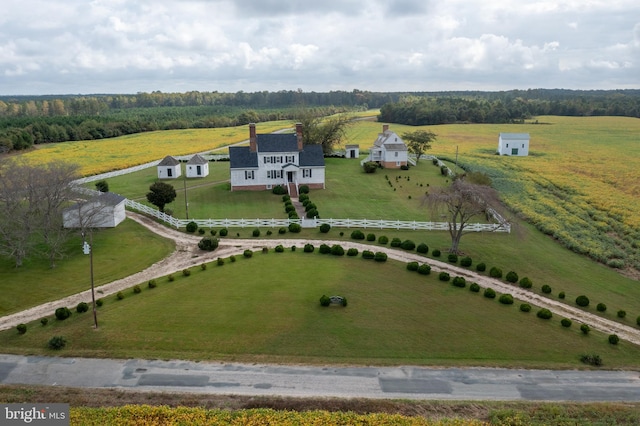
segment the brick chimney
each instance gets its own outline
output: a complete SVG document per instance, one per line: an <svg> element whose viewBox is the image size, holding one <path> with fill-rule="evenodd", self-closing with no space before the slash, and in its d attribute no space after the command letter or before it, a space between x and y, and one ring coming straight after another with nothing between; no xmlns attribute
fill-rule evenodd
<svg viewBox="0 0 640 426"><path fill-rule="evenodd" d="M296 127L297 145L298 151L302 151L303 149L303 140L302 127L302 123L296 123Z"/></svg>
<svg viewBox="0 0 640 426"><path fill-rule="evenodd" d="M389 125L388 124L384 124L382 128L383 133L385 132L389 129Z"/></svg>
<svg viewBox="0 0 640 426"><path fill-rule="evenodd" d="M250 144L250 152L257 152L257 144L256 127L255 123L251 123L249 124L250 136L249 140Z"/></svg>

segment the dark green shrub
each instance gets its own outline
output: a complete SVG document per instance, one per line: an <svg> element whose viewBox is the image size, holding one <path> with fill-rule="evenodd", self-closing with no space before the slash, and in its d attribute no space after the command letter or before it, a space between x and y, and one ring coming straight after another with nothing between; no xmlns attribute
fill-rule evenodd
<svg viewBox="0 0 640 426"><path fill-rule="evenodd" d="M329 254L331 251L331 247L326 244L321 244L319 247L319 253L324 254Z"/></svg>
<svg viewBox="0 0 640 426"><path fill-rule="evenodd" d="M523 277L519 282L520 287L528 289L532 287L532 281L527 277Z"/></svg>
<svg viewBox="0 0 640 426"><path fill-rule="evenodd" d="M306 253L310 253L314 251L314 246L312 244L306 243L303 249L303 251Z"/></svg>
<svg viewBox="0 0 640 426"><path fill-rule="evenodd" d="M308 194L310 190L309 186L307 185L301 185L299 188L299 194Z"/></svg>
<svg viewBox="0 0 640 426"><path fill-rule="evenodd" d="M253 251L249 249L245 249L247 250L244 250L243 255L245 258L251 258L253 254Z"/></svg>
<svg viewBox="0 0 640 426"><path fill-rule="evenodd" d="M432 251L432 256L435 257L440 257L441 253L442 252L438 249L436 249Z"/></svg>
<svg viewBox="0 0 640 426"><path fill-rule="evenodd" d="M331 227L328 223L324 223L320 225L319 229L321 233L327 233L330 231Z"/></svg>
<svg viewBox="0 0 640 426"><path fill-rule="evenodd" d="M198 228L198 226L196 222L192 221L186 225L186 231L190 233L194 233Z"/></svg>
<svg viewBox="0 0 640 426"><path fill-rule="evenodd" d="M412 240L406 240L401 243L401 248L405 250L414 250L416 245L415 244Z"/></svg>
<svg viewBox="0 0 640 426"><path fill-rule="evenodd" d="M120 290L116 295L117 300L123 300L125 296L124 295Z"/></svg>
<svg viewBox="0 0 640 426"><path fill-rule="evenodd" d="M493 299L496 297L496 293L493 289L489 288L487 288L486 290L485 288L483 295L487 298Z"/></svg>
<svg viewBox="0 0 640 426"><path fill-rule="evenodd" d="M475 283L471 283L469 288L470 290L470 291L478 293L480 291L480 287L477 283L473 282Z"/></svg>
<svg viewBox="0 0 640 426"><path fill-rule="evenodd" d="M268 247L263 247L261 251L262 251L263 254L268 254L269 252L269 251Z"/></svg>
<svg viewBox="0 0 640 426"><path fill-rule="evenodd" d="M384 245L386 245L389 241L388 237L384 236L380 236L378 239L378 243Z"/></svg>
<svg viewBox="0 0 640 426"><path fill-rule="evenodd" d="M294 245L292 245L290 249L291 249L292 252L295 252L296 250L296 246Z"/></svg>
<svg viewBox="0 0 640 426"><path fill-rule="evenodd" d="M292 211L288 213L288 218L294 220L300 219L300 218L297 213L298 212Z"/></svg>
<svg viewBox="0 0 640 426"><path fill-rule="evenodd" d="M513 271L509 271L506 275L505 278L507 282L513 283L517 283L519 278L517 273Z"/></svg>
<svg viewBox="0 0 640 426"><path fill-rule="evenodd" d="M559 299L565 299L565 296L566 298L565 292L560 292L558 295Z"/></svg>
<svg viewBox="0 0 640 426"><path fill-rule="evenodd" d="M514 303L514 301L513 296L510 294L503 294L499 297L499 301L501 304L510 305Z"/></svg>
<svg viewBox="0 0 640 426"><path fill-rule="evenodd" d="M545 308L541 308L537 313L537 317L543 319L548 319L552 318L553 315L551 311Z"/></svg>
<svg viewBox="0 0 640 426"><path fill-rule="evenodd" d="M390 246L393 247L401 247L402 243L402 240L399 238L393 238L391 241Z"/></svg>
<svg viewBox="0 0 640 426"><path fill-rule="evenodd" d="M454 277L452 281L452 285L457 287L462 288L466 287L466 281L464 277L457 276L455 277Z"/></svg>
<svg viewBox="0 0 640 426"><path fill-rule="evenodd" d="M619 338L616 334L613 334L608 336L608 342L613 345L617 345L618 344L620 339Z"/></svg>
<svg viewBox="0 0 640 426"><path fill-rule="evenodd" d="M312 219L320 216L317 209L313 208L307 211L306 216L307 218Z"/></svg>
<svg viewBox="0 0 640 426"><path fill-rule="evenodd" d="M342 300L342 306L345 307L347 306L347 301L346 297L343 297Z"/></svg>
<svg viewBox="0 0 640 426"><path fill-rule="evenodd" d="M307 200L306 204L304 205L305 209L305 212L309 212L311 210L317 210L317 206L314 203Z"/></svg>
<svg viewBox="0 0 640 426"><path fill-rule="evenodd" d="M362 253L362 257L365 259L372 259L375 257L375 253L372 251L368 250L364 250Z"/></svg>
<svg viewBox="0 0 640 426"><path fill-rule="evenodd" d="M414 261L415 262L408 262L406 268L410 271L417 271L419 267L419 263Z"/></svg>
<svg viewBox="0 0 640 426"><path fill-rule="evenodd" d="M281 185L277 185L272 188L272 193L276 195L283 195L287 193L287 190Z"/></svg>
<svg viewBox="0 0 640 426"><path fill-rule="evenodd" d="M204 263L200 265L201 270L204 271L207 269L207 265L208 264Z"/></svg>
<svg viewBox="0 0 640 426"><path fill-rule="evenodd" d="M331 301L330 297L326 296L327 295L322 295L320 299L320 302L321 306L326 307L330 305Z"/></svg>
<svg viewBox="0 0 640 426"><path fill-rule="evenodd" d="M363 166L365 173L375 173L378 167L378 163L371 161L363 163Z"/></svg>
<svg viewBox="0 0 640 426"><path fill-rule="evenodd" d="M603 303L598 303L596 307L597 311L600 312L605 312L607 308L607 306Z"/></svg>
<svg viewBox="0 0 640 426"><path fill-rule="evenodd" d="M215 237L209 236L202 238L198 243L198 248L205 251L212 251L216 249L219 245L219 239Z"/></svg>
<svg viewBox="0 0 640 426"><path fill-rule="evenodd" d="M626 317L626 311L622 310L618 310L617 313L617 317L622 319Z"/></svg>
<svg viewBox="0 0 640 426"><path fill-rule="evenodd" d="M236 258L235 255L231 255L229 258L231 263L232 263L236 262Z"/></svg>
<svg viewBox="0 0 640 426"><path fill-rule="evenodd" d="M467 256L468 257L462 257L464 258L460 259L460 265L464 267L470 267L472 264L472 260L471 258Z"/></svg>
<svg viewBox="0 0 640 426"><path fill-rule="evenodd" d="M183 269L182 271L182 275L185 277L189 277L191 274L191 273L190 269Z"/></svg>
<svg viewBox="0 0 640 426"><path fill-rule="evenodd" d="M300 224L296 223L290 223L288 227L289 232L296 233L297 233L301 232L302 228Z"/></svg>
<svg viewBox="0 0 640 426"><path fill-rule="evenodd" d="M295 206L292 205L294 204L286 204L285 207L285 212L287 213L294 212L296 211Z"/></svg>
<svg viewBox="0 0 640 426"><path fill-rule="evenodd" d="M56 350L60 350L66 346L66 341L64 337L60 336L53 336L48 342L48 347L51 349Z"/></svg>
<svg viewBox="0 0 640 426"><path fill-rule="evenodd" d="M157 283L156 283L155 279L153 279L148 282L148 288L151 289L155 288L157 287Z"/></svg>
<svg viewBox="0 0 640 426"><path fill-rule="evenodd" d="M259 237L261 233L261 231L257 228L252 231L252 236L255 237Z"/></svg>
<svg viewBox="0 0 640 426"><path fill-rule="evenodd" d="M638 316L636 320L636 323L639 327L640 325L640 316Z"/></svg>
<svg viewBox="0 0 640 426"><path fill-rule="evenodd" d="M365 239L365 235L362 231L358 230L354 230L351 234L351 239L358 240L363 240Z"/></svg>
<svg viewBox="0 0 640 426"><path fill-rule="evenodd" d="M287 228L285 227L281 227L280 229L279 227L278 233L281 234L285 234L287 232Z"/></svg>
<svg viewBox="0 0 640 426"><path fill-rule="evenodd" d="M369 233L368 235L367 233L366 240L369 241L376 241L376 237L375 234L371 233Z"/></svg>
<svg viewBox="0 0 640 426"><path fill-rule="evenodd" d="M203 228L199 228L201 229L198 229L198 232L200 235L204 235L205 231Z"/></svg>
<svg viewBox="0 0 640 426"><path fill-rule="evenodd" d="M277 253L281 253L284 252L284 246L282 245L277 245L275 248L275 252Z"/></svg>
<svg viewBox="0 0 640 426"><path fill-rule="evenodd" d="M55 315L56 319L60 320L64 320L70 317L72 313L67 307L60 307L55 310Z"/></svg>
<svg viewBox="0 0 640 426"><path fill-rule="evenodd" d="M429 249L428 245L424 243L420 243L416 248L416 251L419 253L423 254L427 254Z"/></svg>
<svg viewBox="0 0 640 426"><path fill-rule="evenodd" d="M383 252L376 252L374 256L374 260L377 262L386 262L388 258L387 254Z"/></svg>
<svg viewBox="0 0 640 426"><path fill-rule="evenodd" d="M458 255L454 253L449 253L447 257L448 261L451 263L457 263L458 261Z"/></svg>
<svg viewBox="0 0 640 426"><path fill-rule="evenodd" d="M219 257L218 257L216 262L217 262L218 267L219 266L223 266L225 262L224 263L224 259L223 259Z"/></svg>
<svg viewBox="0 0 640 426"><path fill-rule="evenodd" d="M134 294L138 294L141 293L141 289L139 285L135 285L133 288L133 292Z"/></svg>
<svg viewBox="0 0 640 426"><path fill-rule="evenodd" d="M347 251L347 256L357 256L358 254L358 249L354 248L349 248Z"/></svg>
<svg viewBox="0 0 640 426"><path fill-rule="evenodd" d="M489 272L489 276L493 278L502 278L503 274L502 270L501 269L496 267L492 267Z"/></svg>
<svg viewBox="0 0 640 426"><path fill-rule="evenodd" d="M586 354L588 355L582 355L580 359L582 363L588 364L594 366L601 366L602 364L602 360L600 356L595 354L591 355Z"/></svg>
<svg viewBox="0 0 640 426"><path fill-rule="evenodd" d="M16 328L19 334L24 334L27 332L27 328L26 324L22 323L16 326Z"/></svg>
<svg viewBox="0 0 640 426"><path fill-rule="evenodd" d="M450 274L444 271L441 271L438 276L439 280L441 281L448 282L450 279Z"/></svg>
<svg viewBox="0 0 640 426"><path fill-rule="evenodd" d="M45 317L40 320L40 322L42 326L46 326L48 323L48 318Z"/></svg>
<svg viewBox="0 0 640 426"><path fill-rule="evenodd" d="M167 276L169 282L173 282L175 280L175 276L174 278L173 274L169 274L168 277Z"/></svg>
<svg viewBox="0 0 640 426"><path fill-rule="evenodd" d="M219 235L222 237L226 237L228 234L228 229L224 228L223 228L219 231Z"/></svg>
<svg viewBox="0 0 640 426"><path fill-rule="evenodd" d="M580 328L581 332L586 335L590 332L590 327L586 324L582 324Z"/></svg>
<svg viewBox="0 0 640 426"><path fill-rule="evenodd" d="M286 203L286 202L291 200L291 197L287 194L286 194L282 196L282 201Z"/></svg>
<svg viewBox="0 0 640 426"><path fill-rule="evenodd" d="M550 294L552 291L551 287L548 285L546 284L541 287L542 292L546 294Z"/></svg>
<svg viewBox="0 0 640 426"><path fill-rule="evenodd" d="M567 318L563 318L561 321L561 325L564 327L568 328L571 327L572 323L572 321L571 320Z"/></svg>
<svg viewBox="0 0 640 426"><path fill-rule="evenodd" d="M532 308L530 304L524 303L523 302L520 306L520 311L525 312L530 312Z"/></svg>
<svg viewBox="0 0 640 426"><path fill-rule="evenodd" d="M575 302L576 302L577 305L582 307L586 307L588 306L590 302L588 297L584 295L581 295L577 297Z"/></svg>
<svg viewBox="0 0 640 426"><path fill-rule="evenodd" d="M343 247L337 244L331 247L330 251L332 255L341 256L343 256L345 253Z"/></svg>
<svg viewBox="0 0 640 426"><path fill-rule="evenodd" d="M486 269L486 264L484 263L480 263L476 265L476 270L479 272L484 272Z"/></svg>
<svg viewBox="0 0 640 426"><path fill-rule="evenodd" d="M89 305L85 302L80 302L76 307L76 312L79 313L83 313L88 311L89 309Z"/></svg>
<svg viewBox="0 0 640 426"><path fill-rule="evenodd" d="M212 236L216 236L217 232L216 230L211 229L210 231L210 235Z"/></svg>
<svg viewBox="0 0 640 426"><path fill-rule="evenodd" d="M418 267L417 272L422 275L429 275L431 271L431 266L427 264L423 264Z"/></svg>
<svg viewBox="0 0 640 426"><path fill-rule="evenodd" d="M299 200L302 204L303 203L308 200L309 200L309 196L310 195L301 193L299 196Z"/></svg>

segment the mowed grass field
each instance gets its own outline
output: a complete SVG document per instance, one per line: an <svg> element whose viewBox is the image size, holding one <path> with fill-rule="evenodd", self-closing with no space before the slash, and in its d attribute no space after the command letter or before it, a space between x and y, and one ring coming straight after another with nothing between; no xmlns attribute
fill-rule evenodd
<svg viewBox="0 0 640 426"><path fill-rule="evenodd" d="M599 353L608 368L637 368L640 348L623 342L616 346L610 345L605 335L594 332L584 337L576 323L569 329L560 326L560 318L541 320L532 312L520 313L517 303L509 306L438 280L435 275L426 276L407 271L404 264L392 261L379 263L364 259L288 251L284 253L255 253L250 260L241 256L233 263L226 259L222 267L210 262L206 270L194 266L189 277L177 273L173 282L160 278L156 289L144 287L139 295L128 289L122 301L110 295L99 310L100 330L93 330L91 313L75 314L65 322L53 320L45 327L33 322L25 335L19 335L13 330L0 333L0 346L12 353L55 354L46 348L46 342L52 335L65 335L69 345L60 353L69 356L128 357L254 362L375 364L450 365L556 368L576 368L582 366L578 358L585 353ZM348 301L348 307L320 307L319 298L323 295L343 295Z"/></svg>

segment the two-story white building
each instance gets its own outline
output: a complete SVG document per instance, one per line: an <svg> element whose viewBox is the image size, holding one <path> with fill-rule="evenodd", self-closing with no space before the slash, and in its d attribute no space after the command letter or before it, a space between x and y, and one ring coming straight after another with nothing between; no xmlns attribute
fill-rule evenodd
<svg viewBox="0 0 640 426"><path fill-rule="evenodd" d="M286 188L290 194L297 196L299 185L306 185L310 188L316 188L325 189L325 162L321 145L303 145L302 124L296 124L296 134L257 134L255 124L251 123L249 127L250 134L249 146L229 147L231 190L268 190L277 185L281 185Z"/></svg>
<svg viewBox="0 0 640 426"><path fill-rule="evenodd" d="M530 137L529 133L499 133L499 141L497 153L500 155L521 156L528 156L529 150L529 145Z"/></svg>
<svg viewBox="0 0 640 426"><path fill-rule="evenodd" d="M373 161L378 163L385 168L400 168L407 165L408 161L408 149L404 141L394 132L389 129L389 125L385 124L382 128L382 132L378 134L377 138L369 151L369 156L363 162Z"/></svg>

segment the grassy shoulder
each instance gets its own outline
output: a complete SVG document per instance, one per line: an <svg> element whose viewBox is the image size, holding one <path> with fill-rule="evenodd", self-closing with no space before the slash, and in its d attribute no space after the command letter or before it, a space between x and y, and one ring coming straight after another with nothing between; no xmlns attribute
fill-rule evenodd
<svg viewBox="0 0 640 426"><path fill-rule="evenodd" d="M517 305L500 305L498 301L440 281L433 275L426 276L411 272L400 262L379 263L363 259L297 252L255 253L251 259L240 257L219 267L214 261L204 270L194 267L190 276L175 274L175 280L159 279L157 289L144 288L139 295L128 289L121 301L110 295L99 311L100 330L94 331L90 314L75 314L66 321L50 320L46 327L34 321L23 336L11 329L0 333L0 346L11 353L93 357L146 358L318 364L391 365L403 364L460 366L464 365L541 368L583 368L579 358L583 354L599 354L606 368L637 368L640 347L623 342L616 346L608 344L606 335L595 332L582 336L578 323L567 329L560 325L561 317L543 321L535 316L535 309L529 313L520 312ZM348 307L321 308L318 300L323 294L345 296L348 300ZM54 335L63 335L69 342L61 352L48 350L45 343Z"/></svg>
<svg viewBox="0 0 640 426"><path fill-rule="evenodd" d="M90 273L88 256L82 253L82 240L80 236L74 236L68 243L68 257L57 262L56 268L51 269L46 259L28 259L21 268L15 268L11 261L6 259L0 260L0 316L10 314L43 303L86 290L90 288ZM170 254L175 248L174 243L154 234L128 218L116 228L96 231L93 236L94 264L94 281L97 286L131 275L144 269Z"/></svg>

